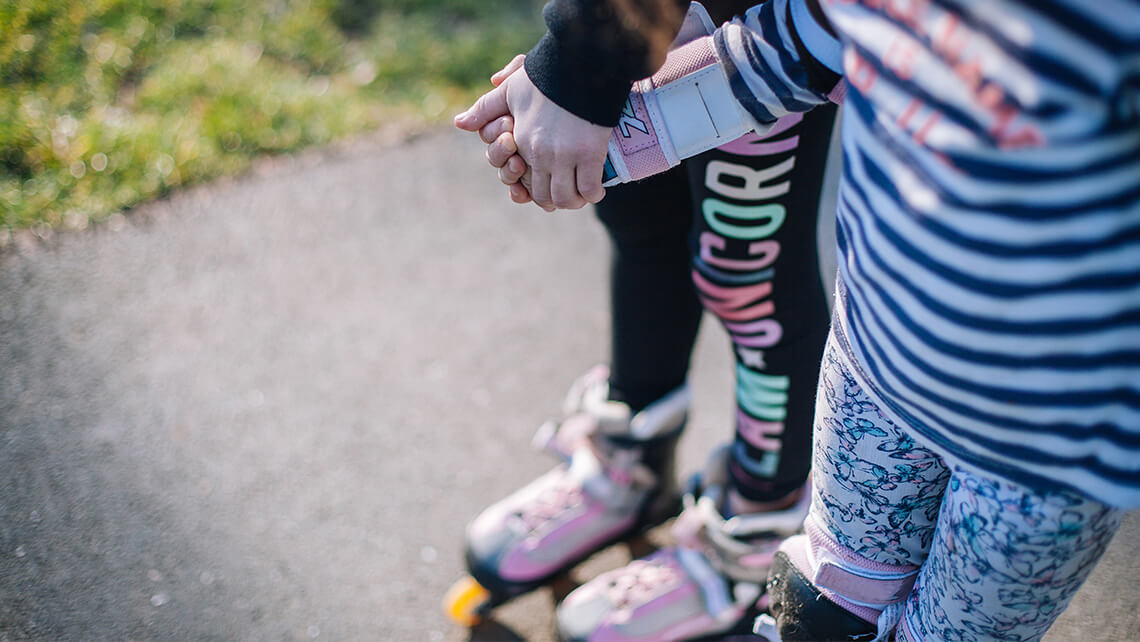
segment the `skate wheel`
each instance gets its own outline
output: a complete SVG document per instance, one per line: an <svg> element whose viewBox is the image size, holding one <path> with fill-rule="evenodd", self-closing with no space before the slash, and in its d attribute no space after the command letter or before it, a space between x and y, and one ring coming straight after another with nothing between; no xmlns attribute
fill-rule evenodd
<svg viewBox="0 0 1140 642"><path fill-rule="evenodd" d="M476 626L482 619L482 608L490 602L490 592L469 575L455 583L449 590L444 599L444 609L450 619L463 626L468 627Z"/></svg>

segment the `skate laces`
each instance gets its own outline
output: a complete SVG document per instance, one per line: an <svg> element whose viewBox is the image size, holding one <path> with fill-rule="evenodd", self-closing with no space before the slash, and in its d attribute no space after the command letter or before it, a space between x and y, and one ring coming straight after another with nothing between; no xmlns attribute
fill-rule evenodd
<svg viewBox="0 0 1140 642"><path fill-rule="evenodd" d="M619 609L631 609L646 603L661 594L670 590L681 583L682 577L678 570L666 564L658 563L652 560L635 560L622 569L611 578L607 593L612 604Z"/></svg>
<svg viewBox="0 0 1140 642"><path fill-rule="evenodd" d="M530 534L538 533L545 526L567 513L583 505L585 500L582 489L574 484L563 481L551 487L544 489L531 501L527 503L516 513Z"/></svg>
<svg viewBox="0 0 1140 642"><path fill-rule="evenodd" d="M575 449L564 475L554 484L541 490L532 500L525 503L517 513L528 531L533 534L538 532L547 524L559 521L568 514L575 512L592 500L609 505L619 505L629 499L629 495L643 488L651 487L656 481L643 467L636 465L638 454L633 452L618 451L607 457L600 453L592 441L585 441Z"/></svg>

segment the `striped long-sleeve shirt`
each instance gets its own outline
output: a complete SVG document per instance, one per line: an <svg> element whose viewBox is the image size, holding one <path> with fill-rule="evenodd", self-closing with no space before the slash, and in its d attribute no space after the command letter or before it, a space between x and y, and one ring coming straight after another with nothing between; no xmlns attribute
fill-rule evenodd
<svg viewBox="0 0 1140 642"><path fill-rule="evenodd" d="M1133 0L975 0L824 0L823 9L832 31L797 0L773 0L720 29L715 39L738 97L759 121L810 108L823 97L806 86L798 39L819 61L844 75L848 84L843 136L845 163L838 210L839 292L836 333L858 371L882 402L943 451L1013 479L1040 486L1061 485L1121 507L1140 507L1140 3Z"/></svg>
<svg viewBox="0 0 1140 642"><path fill-rule="evenodd" d="M717 30L715 42L736 97L760 123L822 103L837 73L849 83L842 129L845 159L838 210L839 292L836 332L867 389L943 452L1031 485L1069 487L1119 507L1140 507L1140 0L772 0ZM553 0L546 13L552 32L526 63L542 91L579 115L603 124L617 113L611 93L592 103L572 74L609 76L605 86L616 88L635 65L602 65L615 51L592 45L586 67L570 64L588 39L571 21L613 0ZM647 11L667 0L623 0L623 6L642 5Z"/></svg>

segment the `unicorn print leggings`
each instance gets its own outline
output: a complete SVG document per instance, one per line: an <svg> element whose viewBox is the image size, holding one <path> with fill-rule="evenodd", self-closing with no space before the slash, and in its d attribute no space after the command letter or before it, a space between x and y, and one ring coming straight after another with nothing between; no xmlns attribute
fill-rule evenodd
<svg viewBox="0 0 1140 642"><path fill-rule="evenodd" d="M865 568L913 571L914 579L895 636L899 641L1038 640L1062 612L1106 548L1124 512L1068 491L1036 491L978 469L946 460L920 443L905 427L889 421L855 379L833 332L826 346L821 372L814 429L813 496L807 529ZM859 605L859 595L840 595L824 590L826 596L872 623L880 612Z"/></svg>
<svg viewBox="0 0 1140 642"><path fill-rule="evenodd" d="M611 393L637 410L684 382L702 309L719 318L729 335L735 356L737 414L730 473L733 488L752 501L778 500L801 488L809 477L812 422L819 361L829 324L826 290L819 276L816 231L823 183L837 108L828 105L805 115L786 116L763 138L751 135L686 161L680 168L642 182L612 188L596 209L613 242Z"/></svg>

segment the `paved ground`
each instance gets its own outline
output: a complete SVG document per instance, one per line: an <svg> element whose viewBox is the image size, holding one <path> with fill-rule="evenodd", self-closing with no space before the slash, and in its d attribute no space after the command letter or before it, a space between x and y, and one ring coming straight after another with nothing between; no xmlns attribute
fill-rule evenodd
<svg viewBox="0 0 1140 642"><path fill-rule="evenodd" d="M529 452L530 431L558 405L567 382L606 354L605 240L599 226L586 214L549 215L509 205L483 164L476 140L438 131L398 146L371 144L279 162L240 180L189 191L93 230L57 235L46 243L16 239L0 253L0 639L461 640L470 636L441 617L438 601L461 572L461 527L477 510L545 469L549 463ZM1134 514L1050 640L1140 640L1137 588L1140 517ZM693 471L710 445L727 435L731 391L725 338L707 323L695 364L696 417L683 445L682 468ZM469 635L476 639L550 639L551 591L545 590L500 609L496 620ZM622 562L627 552L619 547L591 563L585 574Z"/></svg>

